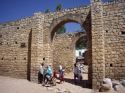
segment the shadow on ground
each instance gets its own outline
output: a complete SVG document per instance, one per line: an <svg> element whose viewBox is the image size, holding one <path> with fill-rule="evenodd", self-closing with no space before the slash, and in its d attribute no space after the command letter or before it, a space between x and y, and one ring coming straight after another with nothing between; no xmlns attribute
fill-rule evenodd
<svg viewBox="0 0 125 93"><path fill-rule="evenodd" d="M84 88L91 88L91 87L88 80L80 80L82 81L77 80L76 84L74 81L74 79L66 78L64 78L65 82L67 82L75 85L80 86Z"/></svg>

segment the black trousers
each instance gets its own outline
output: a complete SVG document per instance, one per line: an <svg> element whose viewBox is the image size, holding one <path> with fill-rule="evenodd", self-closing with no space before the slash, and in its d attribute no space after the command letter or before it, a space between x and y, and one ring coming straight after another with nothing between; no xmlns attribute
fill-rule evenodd
<svg viewBox="0 0 125 93"><path fill-rule="evenodd" d="M43 81L43 73L42 75L39 71L38 76L38 83L42 83Z"/></svg>

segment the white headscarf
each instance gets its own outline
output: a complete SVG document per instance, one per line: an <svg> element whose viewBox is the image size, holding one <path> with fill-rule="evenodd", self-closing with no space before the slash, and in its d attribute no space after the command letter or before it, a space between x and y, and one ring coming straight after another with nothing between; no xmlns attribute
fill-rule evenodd
<svg viewBox="0 0 125 93"><path fill-rule="evenodd" d="M60 64L59 66L59 70L62 70L62 66Z"/></svg>

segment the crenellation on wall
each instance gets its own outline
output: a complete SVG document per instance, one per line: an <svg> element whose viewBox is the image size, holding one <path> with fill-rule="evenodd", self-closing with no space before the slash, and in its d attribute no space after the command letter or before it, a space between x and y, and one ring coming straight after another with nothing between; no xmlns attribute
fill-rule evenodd
<svg viewBox="0 0 125 93"><path fill-rule="evenodd" d="M104 1L102 0L103 5L112 5L116 4L123 3L125 2L124 0L119 0L109 1L111 0L107 1Z"/></svg>

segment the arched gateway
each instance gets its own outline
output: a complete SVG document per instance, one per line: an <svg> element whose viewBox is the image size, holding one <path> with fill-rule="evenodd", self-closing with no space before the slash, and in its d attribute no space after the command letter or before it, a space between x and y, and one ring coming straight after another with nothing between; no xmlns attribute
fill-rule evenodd
<svg viewBox="0 0 125 93"><path fill-rule="evenodd" d="M58 12L48 13L36 13L31 17L19 20L13 22L9 22L4 24L0 24L0 75L9 76L19 78L24 78L36 82L38 79L38 75L39 67L40 63L44 62L47 64L52 64L52 65L56 64L56 49L63 49L68 51L68 57L72 58L71 52L73 47L75 43L81 36L77 34L71 35L64 35L64 39L56 37L55 33L59 27L68 22L75 22L80 24L85 29L87 37L88 42L87 43L88 55L89 75L89 80L92 88L98 88L102 82L103 77L108 77L116 79L125 79L125 73L124 75L125 69L124 70L125 63L125 59L124 55L125 53L124 49L125 45L124 40L125 28L124 30L125 24L125 17L122 15L125 15L124 7L125 5L125 0L118 0L118 2L106 3L102 3L101 0L91 0L91 5L89 6L70 9L66 9ZM72 62L69 63L65 63L70 69ZM60 46L56 46L57 42L59 42ZM63 43L60 43L59 39L63 41ZM62 58L66 58L63 55Z"/></svg>
<svg viewBox="0 0 125 93"><path fill-rule="evenodd" d="M57 49L55 45L54 39L55 33L59 27L60 27L66 23L71 22L75 22L81 24L81 26L85 28L86 33L88 41L88 47L87 45L89 57L88 63L89 65L89 80L91 84L94 84L94 85L90 85L94 87L95 86L95 82L98 86L99 86L104 75L103 74L102 72L98 72L101 73L101 77L93 77L92 70L92 37L95 37L93 36L92 35L92 10L90 6L85 6L87 7L82 7L70 9L68 9L58 12L51 13L45 14L37 13L34 15L40 18L38 18L39 22L38 25L40 29L39 28L39 33L37 30L37 33L35 31L33 32L34 34L38 34L42 36L40 41L40 39L36 42L39 42L39 46L42 46L42 49L41 47L37 47L37 53L42 55L38 55L37 59L38 65L40 62L44 62L48 64L57 64L59 63L55 61L54 58L58 58L54 55L58 56L55 51L55 49ZM70 58L75 59L70 56L73 54L71 47L65 47L62 48L63 44L66 46L65 44L68 44L65 42L71 42L65 39L64 38L63 42L62 46L58 47L61 48L65 51L69 51L69 54L66 55L69 56L69 60ZM32 69L33 66L37 64L32 62L31 62L31 79L35 79L32 77L36 76L35 72ZM67 66L70 68L72 68L74 61L67 63L63 62L66 64L68 64ZM43 18L44 19L44 23L42 26L41 20L39 19ZM103 70L103 64L101 68L101 66L97 68ZM95 55L93 55L93 59L95 57L94 61L95 60L97 56ZM63 56L67 56L65 55L61 55L61 57L67 59ZM103 43L99 43L99 45L103 46ZM103 53L97 54L102 56ZM102 63L104 62L103 57L102 58ZM96 38L93 38L94 41L96 41ZM100 4L100 2L95 2L98 4ZM93 49L97 46L95 45L93 45L94 46ZM99 14L101 15L101 10ZM103 38L100 37L100 39L104 39ZM103 49L103 47L101 47L102 51ZM31 57L31 61L32 60L33 57ZM99 48L100 51L99 47L97 50L96 48L97 52ZM100 83L97 84L97 82L100 82ZM102 31L104 30L98 29ZM103 37L102 33L101 32L102 37ZM70 46L72 44L68 45ZM60 52L61 50L61 49L59 50ZM70 63L72 65L69 65ZM101 23L100 25L102 25ZM96 71L95 73L97 73Z"/></svg>

